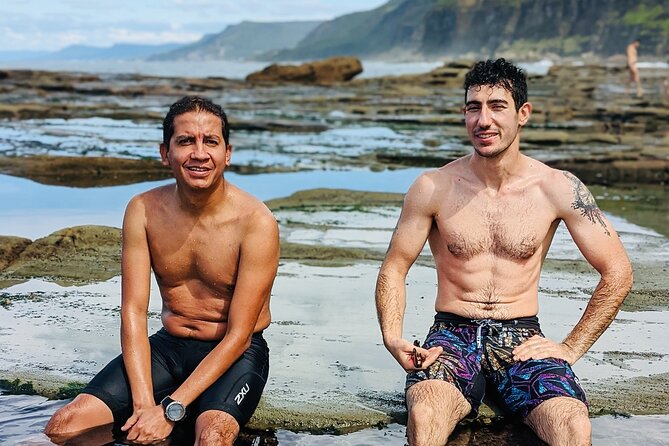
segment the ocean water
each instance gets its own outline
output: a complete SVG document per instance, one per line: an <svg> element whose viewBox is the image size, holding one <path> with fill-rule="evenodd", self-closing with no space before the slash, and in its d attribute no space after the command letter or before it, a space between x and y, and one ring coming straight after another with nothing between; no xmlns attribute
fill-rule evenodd
<svg viewBox="0 0 669 446"><path fill-rule="evenodd" d="M36 61L24 61L0 62L0 68L25 69L56 71L70 71L94 73L127 73L171 77L223 77L231 79L242 79L252 72L260 70L272 63L270 62L224 61L181 61L175 62L163 61L125 60L47 61L34 60ZM426 72L443 65L443 61L400 63L363 60L363 72L356 78L366 78L390 75L414 74ZM301 62L279 62L283 64L298 64Z"/></svg>
<svg viewBox="0 0 669 446"><path fill-rule="evenodd" d="M33 61L0 61L0 68L45 70L52 71L69 71L95 73L128 73L172 77L223 77L231 79L242 79L252 72L260 70L269 65L271 62L225 61L195 61L183 62L131 60L42 61L35 60ZM363 72L356 77L360 79L388 76L424 73L443 65L445 61L441 60L414 62L394 62L362 60ZM545 58L543 61L517 62L531 74L545 74L553 63ZM297 64L301 62L278 62L284 64Z"/></svg>

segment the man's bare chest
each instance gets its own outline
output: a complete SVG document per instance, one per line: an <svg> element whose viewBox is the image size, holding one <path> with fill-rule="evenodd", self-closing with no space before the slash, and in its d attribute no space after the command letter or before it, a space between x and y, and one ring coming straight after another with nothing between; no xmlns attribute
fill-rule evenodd
<svg viewBox="0 0 669 446"><path fill-rule="evenodd" d="M510 200L495 202L488 200L478 200L463 206L455 212L441 213L435 217L437 231L434 238L454 256L466 260L482 254L489 254L502 258L521 261L534 256L548 236L551 229L554 217L541 209L534 201Z"/></svg>
<svg viewBox="0 0 669 446"><path fill-rule="evenodd" d="M163 234L159 237L151 237L150 243L151 261L154 272L164 284L176 284L196 280L215 288L220 287L227 287L235 282L240 253L240 244L235 235L230 233L209 231L203 232L193 230L180 233Z"/></svg>

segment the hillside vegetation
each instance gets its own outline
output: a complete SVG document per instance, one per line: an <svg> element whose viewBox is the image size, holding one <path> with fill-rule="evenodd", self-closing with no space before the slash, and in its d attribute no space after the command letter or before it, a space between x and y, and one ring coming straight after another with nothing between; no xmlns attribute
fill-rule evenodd
<svg viewBox="0 0 669 446"><path fill-rule="evenodd" d="M585 53L606 56L623 53L627 43L636 38L642 40L641 54L662 57L669 57L669 3L665 0L393 0L373 10L350 14L323 23L311 32L294 48L279 52L273 57L284 60L320 58L343 54L361 57L376 57L389 59L395 57L480 56L489 57L500 55L523 57L553 54L560 56L579 56Z"/></svg>

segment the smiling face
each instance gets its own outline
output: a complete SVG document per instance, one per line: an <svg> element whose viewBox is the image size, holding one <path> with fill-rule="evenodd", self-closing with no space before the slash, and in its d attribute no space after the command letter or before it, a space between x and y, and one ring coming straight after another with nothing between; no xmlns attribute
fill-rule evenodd
<svg viewBox="0 0 669 446"><path fill-rule="evenodd" d="M469 138L477 155L487 158L496 157L511 148L519 149L519 138L520 128L527 123L531 112L531 104L525 101L516 112L514 100L510 92L501 86L479 85L474 85L467 90L466 99L464 110L465 123Z"/></svg>
<svg viewBox="0 0 669 446"><path fill-rule="evenodd" d="M196 189L206 189L221 182L225 167L229 165L232 148L232 145L226 145L222 132L222 123L220 118L206 111L192 111L174 117L174 131L169 141L169 145L161 144L160 151L163 165L171 167L178 184Z"/></svg>

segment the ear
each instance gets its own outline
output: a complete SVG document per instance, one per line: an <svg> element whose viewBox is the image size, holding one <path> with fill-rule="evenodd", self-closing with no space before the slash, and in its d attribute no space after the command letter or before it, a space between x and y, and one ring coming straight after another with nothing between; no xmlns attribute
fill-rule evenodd
<svg viewBox="0 0 669 446"><path fill-rule="evenodd" d="M525 102L520 108L518 111L519 125L519 126L523 126L528 122L533 108L531 103L529 102Z"/></svg>
<svg viewBox="0 0 669 446"><path fill-rule="evenodd" d="M231 157L233 149L233 147L230 143L228 146L227 144L225 159L225 165L226 167L230 165L231 161Z"/></svg>
<svg viewBox="0 0 669 446"><path fill-rule="evenodd" d="M170 166L170 164L167 156L168 152L168 146L163 143L161 143L159 148L161 157L161 162L163 166Z"/></svg>

